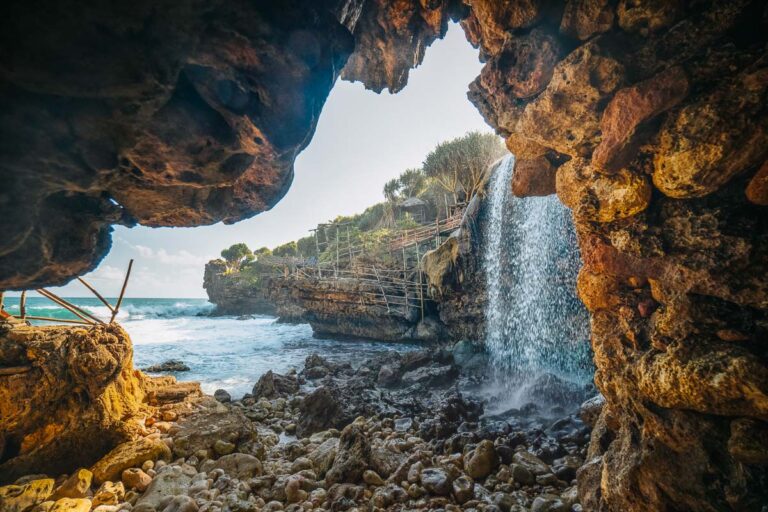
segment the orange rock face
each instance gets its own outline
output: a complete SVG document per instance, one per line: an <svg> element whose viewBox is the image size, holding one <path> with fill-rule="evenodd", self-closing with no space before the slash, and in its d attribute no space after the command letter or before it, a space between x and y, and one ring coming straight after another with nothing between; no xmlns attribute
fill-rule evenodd
<svg viewBox="0 0 768 512"><path fill-rule="evenodd" d="M132 368L132 345L125 331L115 324L86 329L81 327L17 327L0 331L0 368L9 370L0 373L0 440L0 483L7 483L22 475L43 473L56 474L90 466L117 444L134 439L142 429L141 420L153 410L146 402L151 392L173 381L170 377L153 379Z"/></svg>
<svg viewBox="0 0 768 512"><path fill-rule="evenodd" d="M546 176L544 160L556 168L556 193L573 212L584 266L578 278L578 293L592 314L592 344L596 367L595 381L607 402L594 430L588 461L578 476L581 503L585 510L621 511L757 509L768 500L766 492L768 365L762 341L768 334L768 215L765 205L766 107L765 51L767 20L746 2L709 2L692 7L687 2L574 0L567 2L561 18L533 17L522 31L501 8L474 1L465 24L470 41L484 50L487 64L468 94L489 123L497 128L521 162L512 183L514 193L525 196L534 179ZM527 86L530 61L514 58L515 43L531 46L527 53L543 59L559 46L551 77L533 97L516 94L516 88ZM553 42L532 36L536 30L549 31L560 28ZM537 2L544 13L547 2Z"/></svg>

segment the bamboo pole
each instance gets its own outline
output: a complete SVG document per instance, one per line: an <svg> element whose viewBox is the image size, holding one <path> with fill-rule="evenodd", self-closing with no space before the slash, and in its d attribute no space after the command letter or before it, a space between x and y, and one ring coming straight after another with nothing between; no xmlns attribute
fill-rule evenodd
<svg viewBox="0 0 768 512"><path fill-rule="evenodd" d="M112 316L110 320L110 324L114 322L117 315L123 299L131 272L134 259L130 259L128 267L118 300L112 312Z"/></svg>
<svg viewBox="0 0 768 512"><path fill-rule="evenodd" d="M40 294L66 309L86 322L90 324L103 323L102 321L90 314L60 298L51 292L41 288L36 290Z"/></svg>
<svg viewBox="0 0 768 512"><path fill-rule="evenodd" d="M24 320L26 315L26 290L25 290L21 292L20 303L20 310L21 320Z"/></svg>
<svg viewBox="0 0 768 512"><path fill-rule="evenodd" d="M114 312L114 309L112 305L93 287L83 279L80 277L76 278L89 290L108 308L110 312Z"/></svg>
<svg viewBox="0 0 768 512"><path fill-rule="evenodd" d="M47 317L35 316L27 316L25 320L34 320L51 322L56 323L66 323L84 325L94 325L94 323L81 320L69 319L63 319Z"/></svg>

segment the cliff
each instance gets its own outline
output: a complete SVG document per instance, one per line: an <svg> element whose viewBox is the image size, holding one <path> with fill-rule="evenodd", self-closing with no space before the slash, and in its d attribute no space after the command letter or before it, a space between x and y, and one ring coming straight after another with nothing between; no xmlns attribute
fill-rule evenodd
<svg viewBox="0 0 768 512"><path fill-rule="evenodd" d="M278 313L275 303L268 297L267 288L268 277L260 283L236 273L228 273L226 263L222 260L212 260L206 264L204 274L203 286L209 298L210 302L216 305L213 315L236 315L257 314L274 315Z"/></svg>

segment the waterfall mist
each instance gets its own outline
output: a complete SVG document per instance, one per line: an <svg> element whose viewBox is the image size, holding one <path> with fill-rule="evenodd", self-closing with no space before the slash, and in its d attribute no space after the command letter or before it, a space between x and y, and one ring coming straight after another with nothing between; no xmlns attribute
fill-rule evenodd
<svg viewBox="0 0 768 512"><path fill-rule="evenodd" d="M483 257L487 294L486 317L486 344L494 374L494 403L499 407L517 407L529 401L540 401L545 397L555 403L568 401L573 385L581 387L592 379L593 370L589 350L589 321L587 313L575 294L575 283L580 264L576 239L570 213L558 200L556 196L519 198L512 195L510 181L516 160L511 154L498 164L491 178L485 213L484 252Z"/></svg>

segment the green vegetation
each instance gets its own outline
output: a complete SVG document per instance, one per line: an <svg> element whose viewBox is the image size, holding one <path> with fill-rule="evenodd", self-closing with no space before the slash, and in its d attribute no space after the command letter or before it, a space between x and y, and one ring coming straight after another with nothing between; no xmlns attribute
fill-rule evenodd
<svg viewBox="0 0 768 512"><path fill-rule="evenodd" d="M507 152L500 139L492 133L470 132L464 136L438 144L426 157L421 168L410 168L386 183L383 189L384 201L371 206L361 213L349 216L340 216L326 223L318 225L316 233L269 249L264 247L252 253L245 244L236 244L221 253L229 268L240 272L243 277L255 276L269 266L267 261L259 263L260 256L315 258L320 262L334 262L337 254L347 256L352 252L362 250L369 257L386 266L389 260L387 241L399 232L444 218L450 213L453 206L467 201L475 194L482 193L488 166Z"/></svg>

